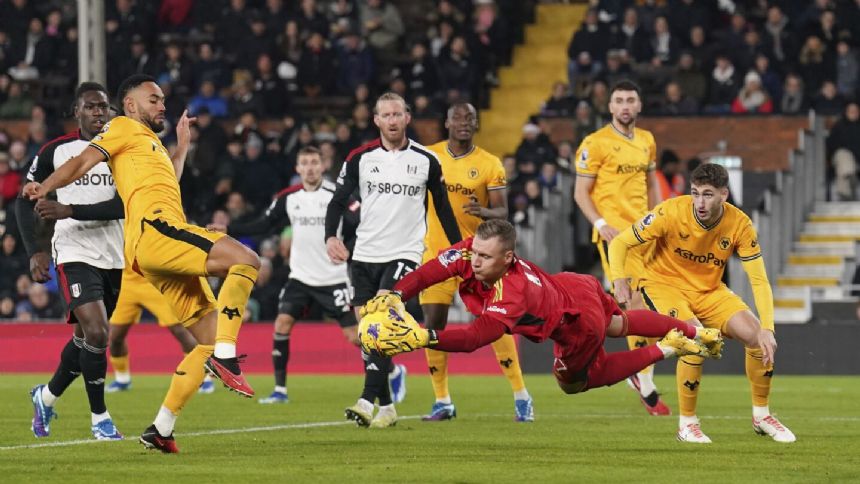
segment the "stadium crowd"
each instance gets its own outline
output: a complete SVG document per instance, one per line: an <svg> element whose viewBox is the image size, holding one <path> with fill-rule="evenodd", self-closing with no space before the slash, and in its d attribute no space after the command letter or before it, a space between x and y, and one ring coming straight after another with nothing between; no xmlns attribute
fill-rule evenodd
<svg viewBox="0 0 860 484"><path fill-rule="evenodd" d="M415 118L439 120L449 103L464 99L486 108L498 67L510 62L513 45L522 40L524 24L533 17L535 2L508 0L427 0L414 2L383 0L163 0L159 2L108 0L105 11L107 83L111 93L128 74L144 73L156 76L166 95L168 121L174 122L186 107L198 118L181 188L187 216L197 224L249 221L259 215L277 191L296 182L295 158L302 146L319 146L329 177L336 175L349 150L379 135L372 121L372 99L389 89L409 100ZM584 137L608 121L608 86L625 77L643 86L646 115L752 114L805 114L808 109L833 117L844 114L834 127L827 151L836 161L832 175L844 181L841 198L855 198L860 114L855 103L860 71L856 48L860 37L860 3L846 0L785 1L593 0L584 21L569 43L569 81L556 83L548 100L523 128L523 138L515 153L501 154L508 178L511 220L528 224L528 207L540 208L546 190L557 190L559 173L571 173L573 152ZM0 318L57 319L62 313L54 287L29 283L28 264L19 240L12 208L29 165L41 145L62 133L77 80L76 8L73 0L0 0L0 120L27 120L26 136L17 136L0 126ZM274 319L278 292L289 274L290 230L242 240L262 254L264 261L252 297L251 319ZM575 123L575 138L553 145L541 127L541 117L566 117ZM684 164L666 152L660 169L668 193L682 191ZM173 128L164 130L165 145L173 143Z"/></svg>

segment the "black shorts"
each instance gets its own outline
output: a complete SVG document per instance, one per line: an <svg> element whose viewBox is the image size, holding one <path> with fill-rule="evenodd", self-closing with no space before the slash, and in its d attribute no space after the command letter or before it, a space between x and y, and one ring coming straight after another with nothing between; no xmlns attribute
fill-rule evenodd
<svg viewBox="0 0 860 484"><path fill-rule="evenodd" d="M322 308L323 316L337 320L340 327L349 327L357 324L354 313L351 309L351 292L347 283L325 286L311 286L295 279L290 279L285 285L279 296L279 314L286 314L298 320L304 316L307 309L314 303Z"/></svg>
<svg viewBox="0 0 860 484"><path fill-rule="evenodd" d="M59 279L58 284L67 310L67 323L72 324L78 323L77 319L74 314L74 310L81 305L96 301L103 301L107 314L109 318L116 306L122 279L122 269L100 269L85 263L77 262L58 264L57 271Z"/></svg>
<svg viewBox="0 0 860 484"><path fill-rule="evenodd" d="M420 264L406 259L399 259L383 263L375 263L356 261L351 262L349 269L351 283L355 290L353 301L354 306L363 306L371 299L376 296L379 290L391 290L400 279L417 268Z"/></svg>

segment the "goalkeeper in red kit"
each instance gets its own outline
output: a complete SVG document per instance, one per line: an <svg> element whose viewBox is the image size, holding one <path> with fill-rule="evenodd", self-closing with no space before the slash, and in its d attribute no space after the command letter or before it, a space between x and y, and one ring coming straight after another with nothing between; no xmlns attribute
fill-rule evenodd
<svg viewBox="0 0 860 484"><path fill-rule="evenodd" d="M396 284L392 293L377 296L365 306L359 330L363 348L390 356L424 347L450 352L470 352L491 343L507 333L520 334L535 342L551 339L555 342L553 372L562 391L571 394L619 382L649 365L666 358L691 354L719 358L723 342L718 330L699 328L667 316L645 310L622 311L593 276L570 273L548 274L535 265L514 255L516 232L510 223L500 220L488 220L479 225L475 236L442 251L439 256L404 277ZM460 294L468 310L477 317L470 325L460 328L434 331L421 328L405 310L401 301L415 296L419 291L454 276L461 276ZM655 344L633 350L607 354L602 347L606 337L624 337L629 335L664 338Z"/></svg>

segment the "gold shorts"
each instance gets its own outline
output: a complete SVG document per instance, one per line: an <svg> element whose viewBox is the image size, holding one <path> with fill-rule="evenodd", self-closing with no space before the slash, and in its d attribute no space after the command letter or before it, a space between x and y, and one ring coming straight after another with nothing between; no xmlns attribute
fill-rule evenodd
<svg viewBox="0 0 860 484"><path fill-rule="evenodd" d="M450 306L453 302L456 293L462 280L460 277L453 277L434 285L422 291L419 296L419 300L420 304L441 304Z"/></svg>
<svg viewBox="0 0 860 484"><path fill-rule="evenodd" d="M121 325L131 325L139 322L144 308L154 315L159 325L163 327L174 326L180 322L165 298L159 291L142 276L127 267L123 271L121 288L118 300L110 319L110 324Z"/></svg>
<svg viewBox="0 0 860 484"><path fill-rule="evenodd" d="M630 248L627 253L624 270L624 274L629 279L630 287L634 290L638 290L639 280L644 273L644 260L648 251L650 250L650 244L645 244ZM610 277L608 252L609 244L600 238L595 244L596 244L601 260L602 267L609 284L610 291L615 290Z"/></svg>
<svg viewBox="0 0 860 484"><path fill-rule="evenodd" d="M708 292L686 291L669 286L658 284L653 281L642 281L640 289L645 303L651 310L685 321L695 317L707 328L718 328L722 333L726 333L729 319L739 312L750 309L743 300L722 283L716 290Z"/></svg>
<svg viewBox="0 0 860 484"><path fill-rule="evenodd" d="M211 311L215 310L215 299L207 280L205 268L209 252L214 243L227 235L182 222L159 219L143 219L142 224L142 231L134 251L135 258L133 267L161 292L182 325L189 326Z"/></svg>

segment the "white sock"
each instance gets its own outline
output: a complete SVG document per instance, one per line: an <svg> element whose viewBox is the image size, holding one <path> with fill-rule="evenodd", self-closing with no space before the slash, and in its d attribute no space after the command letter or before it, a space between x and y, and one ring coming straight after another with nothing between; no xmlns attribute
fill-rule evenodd
<svg viewBox="0 0 860 484"><path fill-rule="evenodd" d="M287 387L285 386L275 386L274 388L274 392L283 394L287 394Z"/></svg>
<svg viewBox="0 0 860 484"><path fill-rule="evenodd" d="M396 413L396 411L393 403L391 403L391 404L379 407L379 411L377 415L384 413Z"/></svg>
<svg viewBox="0 0 860 484"><path fill-rule="evenodd" d="M231 343L221 342L216 342L214 346L214 350L213 354L215 357L224 359L227 358L236 358L236 345Z"/></svg>
<svg viewBox="0 0 860 484"><path fill-rule="evenodd" d="M686 416L682 415L680 416L679 417L679 428L683 428L690 424L697 424L699 423L699 419L695 415L691 416Z"/></svg>
<svg viewBox="0 0 860 484"><path fill-rule="evenodd" d="M523 388L524 389L514 392L514 396L515 400L527 400L531 397L530 396L527 390L527 389Z"/></svg>
<svg viewBox="0 0 860 484"><path fill-rule="evenodd" d="M91 419L92 425L95 425L100 422L104 420L109 419L111 418L109 413L110 412L106 411L103 413L99 414L91 413Z"/></svg>
<svg viewBox="0 0 860 484"><path fill-rule="evenodd" d="M372 402L365 400L367 399L360 398L357 402L357 406L358 406L364 411L368 413L372 413L374 409L374 405Z"/></svg>
<svg viewBox="0 0 860 484"><path fill-rule="evenodd" d="M756 420L760 420L770 415L769 406L753 406L752 408L753 412L753 416Z"/></svg>
<svg viewBox="0 0 860 484"><path fill-rule="evenodd" d="M450 395L447 395L447 396L440 398L436 398L436 403L449 404L453 403L452 402Z"/></svg>
<svg viewBox="0 0 860 484"><path fill-rule="evenodd" d="M402 373L401 369L401 365L393 364L388 376L389 379L393 379L399 377Z"/></svg>
<svg viewBox="0 0 860 484"><path fill-rule="evenodd" d="M116 382L125 384L130 383L131 379L131 376L129 371L123 372L115 371L115 380Z"/></svg>
<svg viewBox="0 0 860 484"><path fill-rule="evenodd" d="M640 384L640 393L643 397L647 397L656 391L656 387L653 381L653 372L651 371L637 373Z"/></svg>
<svg viewBox="0 0 860 484"><path fill-rule="evenodd" d="M663 358L666 359L671 358L676 356L676 349L670 346L664 346L658 343L657 342L657 346L663 353Z"/></svg>
<svg viewBox="0 0 860 484"><path fill-rule="evenodd" d="M44 385L41 390L41 398L45 405L51 407L55 405L56 401L59 397L52 394L48 388L48 385Z"/></svg>
<svg viewBox="0 0 860 484"><path fill-rule="evenodd" d="M207 372L204 377L204 382L212 382L212 375Z"/></svg>
<svg viewBox="0 0 860 484"><path fill-rule="evenodd" d="M173 432L177 416L164 406L161 406L157 415L154 421L154 424L160 435L164 437L169 437Z"/></svg>

